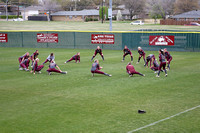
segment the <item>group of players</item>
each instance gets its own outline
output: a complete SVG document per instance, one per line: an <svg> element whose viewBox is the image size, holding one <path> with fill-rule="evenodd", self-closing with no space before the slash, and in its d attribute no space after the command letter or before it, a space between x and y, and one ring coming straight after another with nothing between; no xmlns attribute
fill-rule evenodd
<svg viewBox="0 0 200 133"><path fill-rule="evenodd" d="M55 62L55 57L53 53L50 54L42 64L43 65L38 65L39 63L39 57L38 59L39 52L37 49L30 57L28 52L18 58L19 62L19 70L22 70L29 71L29 69L30 59L32 62L31 66L32 68L31 73L35 74L36 72L41 73L41 71L43 68L45 63L49 62L49 67L47 70L48 74L51 75L51 72L61 73L62 74L66 74L67 72L61 70ZM152 54L148 55L145 59L145 55L146 55L144 51L141 47L138 47L138 51L139 55L138 60L136 64L138 64L139 63L141 58L143 57L144 61L144 67L148 67L148 63L150 62L150 68L157 73L156 77L159 77L160 73L164 71L165 72L165 76L167 76L167 72L165 68L167 63L167 70L170 70L170 63L172 59L172 57L165 47L164 51L163 49L160 49L159 52L159 56L160 66L158 63L155 57L156 56ZM123 57L122 62L124 61L126 56L129 55L131 56L131 62L128 63L126 67L126 70L130 77L131 77L135 74L141 75L142 76L146 76L136 71L134 67L131 63L133 62L133 56L131 51L126 45L123 50ZM92 65L91 72L93 77L95 73L99 74L103 74L110 77L113 76L99 70L103 68L99 66L99 61L96 59ZM94 54L92 57L91 61L93 61L93 60L97 54L100 54L104 62L104 57L102 51L102 50L98 45L96 50ZM76 63L80 63L80 52L79 52L70 59L63 63L67 63L73 60L75 60Z"/></svg>

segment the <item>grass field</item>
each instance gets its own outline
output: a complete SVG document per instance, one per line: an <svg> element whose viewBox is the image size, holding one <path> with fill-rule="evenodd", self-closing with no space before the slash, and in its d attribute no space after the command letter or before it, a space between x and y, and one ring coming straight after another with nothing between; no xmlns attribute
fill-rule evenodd
<svg viewBox="0 0 200 133"><path fill-rule="evenodd" d="M4 21L0 21L0 30L72 30L91 31L109 31L109 22L106 22L102 24L101 22L65 22L55 21L47 22L29 21L19 22L7 21L9 22ZM196 26L182 26L172 25L146 24L141 26L137 25L130 25L130 21L120 22L113 21L113 31L129 31L142 29L167 30L174 30L193 31L200 31L200 28Z"/></svg>
<svg viewBox="0 0 200 133"><path fill-rule="evenodd" d="M90 60L94 50L64 49L39 49L40 54L39 56L41 64L51 52L55 52L55 61L63 71L68 71L67 75L56 74L50 75L46 74L47 63L41 74L34 75L27 72L18 70L18 57L28 51L31 53L36 50L32 48L0 48L0 133L54 133L58 132L63 133L125 133L173 115L191 108L200 105L200 90L199 86L200 72L200 53L180 52L170 52L174 59L171 63L171 69L168 73L168 77L164 77L162 72L160 78L156 78L154 73L149 69L143 67L142 59L139 65L135 65L138 55L134 50L134 65L137 71L145 74L145 77L135 75L129 78L125 71L125 67L131 57L126 57L125 62L120 62L122 58L122 51L104 50L105 61L103 62L98 54L96 58L100 60L100 64L104 67L102 71L112 74L112 77L107 77L103 75L96 75L92 77L90 72L91 64ZM200 130L200 107L147 128L137 131L144 133L158 133L162 132L169 133L175 132L178 133L198 133ZM77 64L73 62L66 64L63 62L79 51L81 52L81 63ZM139 109L147 110L147 114L138 114L137 111ZM158 57L158 52L146 51L147 55L151 53Z"/></svg>

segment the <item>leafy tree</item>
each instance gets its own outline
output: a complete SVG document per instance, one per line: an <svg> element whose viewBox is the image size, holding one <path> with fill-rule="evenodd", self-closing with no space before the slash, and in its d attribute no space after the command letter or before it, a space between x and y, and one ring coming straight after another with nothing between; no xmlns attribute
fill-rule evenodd
<svg viewBox="0 0 200 133"><path fill-rule="evenodd" d="M175 4L175 14L178 14L190 11L199 9L199 0L177 0Z"/></svg>
<svg viewBox="0 0 200 133"><path fill-rule="evenodd" d="M106 21L108 18L108 7L105 7L104 5L103 10L103 20L105 15L106 15ZM99 12L99 16L101 20L102 18L102 7L100 7Z"/></svg>

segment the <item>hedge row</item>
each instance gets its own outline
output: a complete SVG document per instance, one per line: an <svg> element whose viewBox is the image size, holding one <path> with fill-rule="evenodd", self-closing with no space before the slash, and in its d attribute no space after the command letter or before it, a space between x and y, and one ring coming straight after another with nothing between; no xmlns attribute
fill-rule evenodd
<svg viewBox="0 0 200 133"><path fill-rule="evenodd" d="M14 19L18 18L17 15L8 15L8 19ZM0 18L2 19L6 19L6 15L1 15ZM20 18L22 18L21 14L19 17Z"/></svg>

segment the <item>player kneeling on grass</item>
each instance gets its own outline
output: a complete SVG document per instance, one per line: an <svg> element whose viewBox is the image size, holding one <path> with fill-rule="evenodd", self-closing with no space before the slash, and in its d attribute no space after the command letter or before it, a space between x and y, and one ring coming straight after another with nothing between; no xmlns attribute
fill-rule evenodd
<svg viewBox="0 0 200 133"><path fill-rule="evenodd" d="M127 64L126 68L127 72L129 75L130 78L131 76L132 78L133 74L137 74L142 76L146 76L145 75L140 73L136 71L135 70L134 66L130 64L132 63L131 62Z"/></svg>
<svg viewBox="0 0 200 133"><path fill-rule="evenodd" d="M91 72L93 77L94 75L94 73L103 74L107 76L111 77L112 75L105 73L101 71L98 71L104 67L100 67L99 62L98 60L95 60L93 64L92 65Z"/></svg>
<svg viewBox="0 0 200 133"><path fill-rule="evenodd" d="M80 64L80 52L79 52L70 59L63 63L67 63L73 60L75 60L75 63L78 63L78 60Z"/></svg>
<svg viewBox="0 0 200 133"><path fill-rule="evenodd" d="M28 55L26 60L25 58L20 64L20 67L24 68L22 69L20 68L19 70L23 70L24 69L25 71L29 71L29 67L28 69L30 61L30 57Z"/></svg>
<svg viewBox="0 0 200 133"><path fill-rule="evenodd" d="M51 53L47 58L45 61L44 63L43 61L43 65L48 62L54 61L55 59L55 57L53 53Z"/></svg>
<svg viewBox="0 0 200 133"><path fill-rule="evenodd" d="M94 54L91 60L92 61L95 56L99 53L101 56L104 62L104 57L102 52L102 48L101 50L100 46L97 46L97 49L96 49Z"/></svg>
<svg viewBox="0 0 200 133"><path fill-rule="evenodd" d="M31 73L33 72L34 75L35 73L35 71L39 73L41 73L42 68L43 70L44 65L39 65L38 67L39 59L37 57L34 62L33 67Z"/></svg>
<svg viewBox="0 0 200 133"><path fill-rule="evenodd" d="M161 69L162 67L165 72L165 76L167 77L167 72L165 68L166 66L166 64L164 52L161 48L159 51L159 60L160 62L158 74L157 73L156 77L159 77Z"/></svg>
<svg viewBox="0 0 200 133"><path fill-rule="evenodd" d="M19 70L23 70L23 67L22 69L20 63L29 57L29 53L27 51L26 53L18 58L19 62Z"/></svg>
<svg viewBox="0 0 200 133"><path fill-rule="evenodd" d="M57 66L57 64L52 60L49 65L49 69L47 71L49 75L51 75L51 72L61 73L61 74L66 74L67 72L64 72L60 70L60 68ZM57 67L57 69L55 67ZM58 69L58 70L57 70Z"/></svg>
<svg viewBox="0 0 200 133"><path fill-rule="evenodd" d="M37 50L30 56L32 61L31 67L32 65L33 67L33 64L35 60L38 56L39 55L39 51Z"/></svg>

